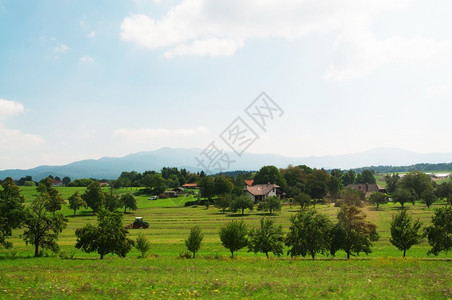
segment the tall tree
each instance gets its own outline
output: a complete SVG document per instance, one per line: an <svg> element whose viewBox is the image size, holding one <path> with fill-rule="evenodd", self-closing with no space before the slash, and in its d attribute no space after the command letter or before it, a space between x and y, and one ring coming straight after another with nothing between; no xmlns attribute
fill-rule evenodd
<svg viewBox="0 0 452 300"><path fill-rule="evenodd" d="M74 212L74 216L76 215L76 211L82 207L87 205L86 204L86 203L82 198L78 190L75 193L68 198L69 206L69 208L73 210Z"/></svg>
<svg viewBox="0 0 452 300"><path fill-rule="evenodd" d="M219 234L222 245L226 248L231 252L231 257L234 258L234 252L235 252L247 246L248 242L247 238L248 230L246 226L243 221L238 221L234 220L220 228Z"/></svg>
<svg viewBox="0 0 452 300"><path fill-rule="evenodd" d="M262 218L260 221L260 227L253 229L249 232L249 251L256 253L261 252L266 254L267 260L269 257L269 252L271 252L275 255L280 256L283 252L284 243L284 239L281 225L276 225L274 219L266 219Z"/></svg>
<svg viewBox="0 0 452 300"><path fill-rule="evenodd" d="M338 197L340 193L340 192L343 188L342 182L340 177L334 176L330 176L327 182L328 193L333 200L336 200Z"/></svg>
<svg viewBox="0 0 452 300"><path fill-rule="evenodd" d="M398 183L400 179L400 175L397 173L393 173L392 175L386 174L384 178L386 183L386 191L391 194L394 193L397 187Z"/></svg>
<svg viewBox="0 0 452 300"><path fill-rule="evenodd" d="M124 194L123 194L120 199L121 204L124 206L124 213L126 213L126 209L128 208L131 210L137 210L137 203L136 199L132 194L128 193Z"/></svg>
<svg viewBox="0 0 452 300"><path fill-rule="evenodd" d="M448 181L450 182L445 182L441 183L437 188L436 193L437 197L443 199L445 197L449 205L452 205L452 181Z"/></svg>
<svg viewBox="0 0 452 300"><path fill-rule="evenodd" d="M414 245L421 243L422 239L422 234L418 233L422 225L418 219L414 223L411 217L404 208L400 213L393 217L390 228L391 233L391 237L390 242L401 251L403 251L403 257L405 257L407 251Z"/></svg>
<svg viewBox="0 0 452 300"><path fill-rule="evenodd" d="M333 256L336 252L341 249L345 251L347 255L348 260L353 253L359 254L361 251L367 254L371 253L372 241L378 240L378 235L376 231L376 225L371 223L366 220L366 215L356 206L342 205L337 217L339 222L334 227L332 233L331 249L330 251Z"/></svg>
<svg viewBox="0 0 452 300"><path fill-rule="evenodd" d="M60 193L53 185L53 181L51 177L48 177L42 180L41 180L37 188L38 192L42 193L46 193L49 195L48 200L46 204L46 209L54 214L56 213L54 212L61 210L62 206L65 202Z"/></svg>
<svg viewBox="0 0 452 300"><path fill-rule="evenodd" d="M58 252L59 248L57 241L59 235L67 225L67 221L61 213L49 214L49 212L46 208L50 197L47 193L40 193L33 201L30 207L27 208L25 212L24 223L25 230L22 236L26 244L31 244L35 246L34 256L36 257L41 255L40 249L47 249L53 252Z"/></svg>
<svg viewBox="0 0 452 300"><path fill-rule="evenodd" d="M423 173L418 171L414 171L407 174L401 178L399 182L399 187L407 189L412 190L416 200L422 199L422 194L428 191L433 189L432 182L431 178L427 175Z"/></svg>
<svg viewBox="0 0 452 300"><path fill-rule="evenodd" d="M328 191L327 183L330 175L324 170L319 170L315 169L308 175L307 182L307 191L311 198L316 199L322 199L327 195Z"/></svg>
<svg viewBox="0 0 452 300"><path fill-rule="evenodd" d="M167 187L167 183L165 179L163 178L161 174L156 173L154 174L146 174L142 180L142 183L155 194L158 195L164 192L166 192L165 191Z"/></svg>
<svg viewBox="0 0 452 300"><path fill-rule="evenodd" d="M316 254L319 253L323 254L330 249L330 235L332 224L327 216L317 212L314 208L309 210L303 209L296 215L290 218L291 225L289 229L289 233L287 234L285 244L290 248L288 252L291 256L298 256L300 255L304 257L308 254L314 259Z"/></svg>
<svg viewBox="0 0 452 300"><path fill-rule="evenodd" d="M82 195L82 199L86 202L87 206L91 208L93 212L93 214L95 214L103 208L104 208L105 204L105 195L102 190L100 185L98 181L94 181L87 187L86 191Z"/></svg>
<svg viewBox="0 0 452 300"><path fill-rule="evenodd" d="M12 247L12 244L6 240L12 234L12 230L16 228L20 225L23 218L24 207L23 205L24 201L24 197L20 194L20 190L11 177L9 177L2 181L0 192L0 246L7 248Z"/></svg>
<svg viewBox="0 0 452 300"><path fill-rule="evenodd" d="M428 238L428 242L432 248L427 253L437 255L443 251L447 252L452 250L452 206L448 206L437 209L433 217L432 218L431 225L427 227L425 231Z"/></svg>
<svg viewBox="0 0 452 300"><path fill-rule="evenodd" d="M77 238L75 247L87 253L96 252L99 254L101 259L107 254L112 253L124 258L134 245L134 241L128 238L127 237L128 232L122 224L122 214L117 212L100 211L98 215L98 222L97 227L88 223L85 227L76 229L75 234Z"/></svg>
<svg viewBox="0 0 452 300"><path fill-rule="evenodd" d="M226 177L222 175L219 175L215 177L214 183L215 195L219 195L224 194L231 193L231 192L233 188L233 183Z"/></svg>
<svg viewBox="0 0 452 300"><path fill-rule="evenodd" d="M437 201L437 197L433 190L429 190L431 189L427 190L421 195L422 201L426 204L427 208L431 208L430 207L433 203Z"/></svg>
<svg viewBox="0 0 452 300"><path fill-rule="evenodd" d="M274 166L264 166L255 174L254 179L254 183L257 184L268 184L266 183L276 184L280 186L280 187L284 189L287 187L287 183L285 179L281 174L279 170L279 169Z"/></svg>
<svg viewBox="0 0 452 300"><path fill-rule="evenodd" d="M210 201L215 195L215 184L212 178L207 176L203 177L202 177L198 183L198 186L200 190L201 197L206 198Z"/></svg>
<svg viewBox="0 0 452 300"><path fill-rule="evenodd" d="M365 184L374 184L376 183L376 179L371 171L367 169L364 169L356 178L356 183Z"/></svg>
<svg viewBox="0 0 452 300"><path fill-rule="evenodd" d="M62 183L63 185L67 186L71 181L70 177L66 176L64 178L63 176Z"/></svg>
<svg viewBox="0 0 452 300"><path fill-rule="evenodd" d="M342 177L342 182L344 187L345 187L350 184L354 184L356 181L356 173L352 170L348 170Z"/></svg>

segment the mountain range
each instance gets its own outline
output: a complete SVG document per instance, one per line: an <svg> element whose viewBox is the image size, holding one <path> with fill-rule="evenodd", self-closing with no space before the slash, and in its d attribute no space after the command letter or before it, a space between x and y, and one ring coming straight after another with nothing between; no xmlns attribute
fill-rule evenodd
<svg viewBox="0 0 452 300"><path fill-rule="evenodd" d="M68 176L72 179L82 178L117 179L123 171L133 171L142 172L148 170L160 171L164 167L171 167L184 168L192 172L197 172L203 169L198 163L196 157L201 158L203 149L195 148L162 148L158 150L135 153L122 157L106 157L95 160L91 159L74 162L66 165L56 166L40 166L25 170L13 169L0 171L0 179L11 177L16 180L29 174L35 180L39 180L49 175L63 177ZM452 153L419 153L393 148L379 148L357 153L338 155L299 157L290 157L274 154L268 154L244 153L240 158L232 152L226 152L231 160L229 168L224 171L243 170L259 170L262 166L269 165L280 167L286 167L290 165L306 165L312 168L338 169L348 169L372 166L399 166L412 165L418 163L447 163L452 162Z"/></svg>

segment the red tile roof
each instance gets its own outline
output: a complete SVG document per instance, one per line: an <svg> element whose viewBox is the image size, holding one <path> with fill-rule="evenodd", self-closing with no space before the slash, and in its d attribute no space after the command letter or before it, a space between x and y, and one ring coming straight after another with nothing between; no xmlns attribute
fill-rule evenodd
<svg viewBox="0 0 452 300"><path fill-rule="evenodd" d="M182 186L187 188L192 187L194 188L198 186L197 185L196 183L185 183L187 184L183 184Z"/></svg>
<svg viewBox="0 0 452 300"><path fill-rule="evenodd" d="M258 184L253 186L248 186L246 187L246 191L247 191L254 196L267 195L273 188L277 188L281 187L275 184Z"/></svg>
<svg viewBox="0 0 452 300"><path fill-rule="evenodd" d="M244 180L247 186L252 186L254 182L254 180Z"/></svg>

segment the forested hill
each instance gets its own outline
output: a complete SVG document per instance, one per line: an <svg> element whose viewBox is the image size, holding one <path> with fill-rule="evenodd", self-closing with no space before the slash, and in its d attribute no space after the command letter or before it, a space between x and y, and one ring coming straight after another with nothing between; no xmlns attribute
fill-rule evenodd
<svg viewBox="0 0 452 300"><path fill-rule="evenodd" d="M452 163L439 163L435 164L425 163L419 163L421 164L416 164L408 166L374 166L358 168L353 169L356 173L360 173L363 170L368 169L376 173L397 173L402 172L419 171L426 172L431 171L429 172L440 171L448 171L452 170Z"/></svg>

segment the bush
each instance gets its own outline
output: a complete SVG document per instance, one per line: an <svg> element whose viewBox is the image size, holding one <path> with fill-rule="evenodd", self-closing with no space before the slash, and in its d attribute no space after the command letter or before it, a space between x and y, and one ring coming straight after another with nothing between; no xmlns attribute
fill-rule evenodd
<svg viewBox="0 0 452 300"><path fill-rule="evenodd" d="M146 254L150 249L151 245L150 243L145 237L143 233L139 233L139 234L136 240L135 247L141 253L141 257L144 258Z"/></svg>

